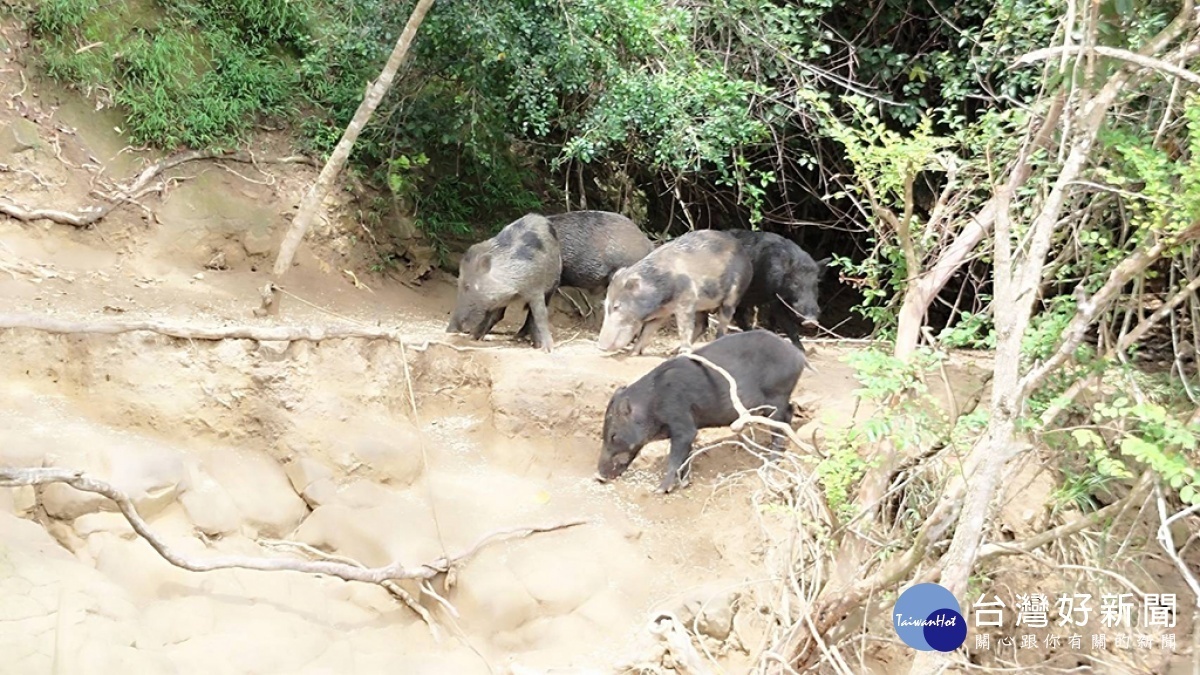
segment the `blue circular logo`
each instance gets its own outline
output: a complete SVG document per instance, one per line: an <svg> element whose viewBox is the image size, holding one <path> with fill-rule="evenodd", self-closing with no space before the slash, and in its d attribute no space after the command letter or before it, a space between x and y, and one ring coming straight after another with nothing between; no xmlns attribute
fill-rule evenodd
<svg viewBox="0 0 1200 675"><path fill-rule="evenodd" d="M935 583L921 583L904 590L898 598L893 611L893 624L898 637L907 645L918 650L948 652L956 650L965 642L967 634L966 622L960 611L960 604L949 590Z"/></svg>

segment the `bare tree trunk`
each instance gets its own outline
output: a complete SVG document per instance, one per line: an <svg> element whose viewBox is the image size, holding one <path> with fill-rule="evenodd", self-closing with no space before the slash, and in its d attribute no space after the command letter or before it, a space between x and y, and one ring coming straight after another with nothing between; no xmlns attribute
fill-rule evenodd
<svg viewBox="0 0 1200 675"><path fill-rule="evenodd" d="M989 200L980 211L959 233L950 246L946 248L929 270L912 283L908 284L898 317L898 323L894 354L898 358L905 358L915 350L928 307L953 275L964 263L992 228L995 222L999 196ZM1061 94L1052 103L1033 143L1027 146L1016 164L1008 184L1014 190L1019 189L1029 178L1032 169L1028 159L1031 154L1049 143L1051 134L1058 125L1065 99Z"/></svg>
<svg viewBox="0 0 1200 675"><path fill-rule="evenodd" d="M953 274L967 259L993 227L1000 209L1007 208L1009 194L1015 193L1029 178L1031 171L1029 157L1039 149L1047 145L1062 113L1065 97L1060 95L1051 102L1044 120L1013 166L1009 181L982 208L963 229L948 248L941 254L928 272L916 278L910 273L903 303L900 311L898 331L893 353L897 358L906 359L916 350L918 338L928 307ZM864 513L863 522L872 522L897 465L902 459L890 439L885 437L877 445L867 460L878 460L876 466L863 477L855 498L855 509ZM847 534L837 558L840 562L831 572L830 589L853 586L861 581L861 567L868 556L871 545L867 540L852 533ZM887 405L896 405L898 401L892 400Z"/></svg>
<svg viewBox="0 0 1200 675"><path fill-rule="evenodd" d="M312 188L307 193L293 221L282 242L272 272L275 281L280 280L292 264L296 252L304 236L348 158L356 140L389 89L400 66L406 58L418 28L435 0L419 0L380 75L368 88L363 100ZM270 304L273 312L277 310L279 299L275 292L271 303L264 302L264 307Z"/></svg>
<svg viewBox="0 0 1200 675"><path fill-rule="evenodd" d="M1044 266L1069 188L1087 164L1101 126L1112 104L1131 78L1132 70L1126 69L1115 74L1084 107L1074 135L1076 140L1052 190L1032 226L1029 247L1015 261L1011 258L1013 241L1007 227L1007 207L1000 212L997 222L997 348L993 396L993 416L987 434L991 447L978 485L973 488L942 566L942 584L957 595L964 591L983 533L982 526L1004 463L1015 454L1013 432L1028 393L1050 372L1046 367L1020 376L1020 347L1042 279ZM1192 20L1192 0L1186 0L1178 17L1142 49L1142 54L1153 55L1181 33ZM1161 256L1162 249L1157 245L1148 252L1138 251L1114 270L1114 276L1124 277L1104 287L1118 288L1144 268L1144 258ZM1115 289L1080 305L1071 326L1094 321L1099 312L1097 305L1106 304L1116 293ZM1075 345L1082 339L1082 328L1070 333L1079 333Z"/></svg>
<svg viewBox="0 0 1200 675"><path fill-rule="evenodd" d="M973 449L963 479L970 483L949 547L941 562L940 583L958 598L964 593L977 558L994 497L1007 463L1026 446L1017 439L1016 422L1022 413L1028 393L1050 372L1042 368L1021 376L1021 346L1043 276L1045 264L1069 189L1087 164L1101 126L1113 103L1132 77L1130 68L1116 73L1082 108L1071 137L1071 150L1051 190L1028 231L1026 247L1015 241L1009 219L1009 202L1016 194L1006 186L996 220L996 294L995 298L997 341L992 400L992 415L985 434ZM1145 46L1143 53L1153 54L1174 39L1191 20L1192 0L1186 0L1178 18ZM913 674L930 672L946 655L923 651L916 656L909 672ZM1098 303L1112 298L1104 296L1081 304L1071 325L1095 320ZM1146 257L1146 251L1139 251L1114 269L1113 274L1130 279L1139 271L1135 260Z"/></svg>
<svg viewBox="0 0 1200 675"><path fill-rule="evenodd" d="M1099 128L1114 101L1134 75L1132 67L1116 72L1095 95L1085 100L1071 126L1068 156L1026 236L1018 243L1010 225L1010 203L1031 174L1028 156L1042 144L1047 143L1066 102L1061 95L1050 106L1045 123L1010 170L1009 179L936 262L932 273L918 281L918 289L910 288L905 302L902 337L896 345L896 356L904 356L914 351L927 304L993 226L996 232L996 323L998 336L989 427L964 462L963 470L953 476L917 535L910 551L863 578L863 547L852 532L846 534L834 565L841 577L857 575L858 582L827 583L809 611L814 625L810 628L799 623L786 638L783 651L791 664L801 667L811 665L814 652L812 634L820 635L837 625L867 594L900 582L914 570L930 547L951 533L951 545L938 566L915 581L937 581L961 598L978 555L988 515L1006 465L1022 448L1016 427L1027 395L1046 375L1045 369L1023 374L1020 359L1021 342L1030 321L1053 236L1072 184L1089 160ZM1167 47L1189 24L1194 0L1186 0L1176 20L1143 47L1141 54L1155 55ZM1145 260L1160 253L1155 246L1132 255L1114 273L1122 277L1138 271ZM1076 321L1091 323L1110 296L1099 293L1078 309ZM943 655L923 652L917 655L911 673L932 672ZM855 505L862 507L879 470L875 469L860 486ZM1063 338L1074 342L1078 330Z"/></svg>

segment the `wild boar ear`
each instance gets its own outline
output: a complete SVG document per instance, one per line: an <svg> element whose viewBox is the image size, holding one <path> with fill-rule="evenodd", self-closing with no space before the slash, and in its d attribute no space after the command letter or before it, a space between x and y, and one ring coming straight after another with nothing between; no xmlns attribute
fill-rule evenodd
<svg viewBox="0 0 1200 675"><path fill-rule="evenodd" d="M631 414L632 410L632 406L630 401L627 397L623 397L618 401L617 412L623 416ZM619 392L623 392L624 388L622 388Z"/></svg>
<svg viewBox="0 0 1200 675"><path fill-rule="evenodd" d="M487 274L490 270L492 259L491 254L482 254L477 262L480 273Z"/></svg>
<svg viewBox="0 0 1200 675"><path fill-rule="evenodd" d="M827 271L829 263L833 261L831 257L827 257L816 262L818 269L818 278L823 277Z"/></svg>
<svg viewBox="0 0 1200 675"><path fill-rule="evenodd" d="M635 291L639 289L640 282L638 277L634 276L635 277L629 277L625 282L624 286L626 290L631 291Z"/></svg>

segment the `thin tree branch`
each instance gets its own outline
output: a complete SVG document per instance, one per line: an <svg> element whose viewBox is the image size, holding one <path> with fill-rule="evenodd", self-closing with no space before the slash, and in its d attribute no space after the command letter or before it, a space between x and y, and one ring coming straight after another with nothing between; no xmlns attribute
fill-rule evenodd
<svg viewBox="0 0 1200 675"><path fill-rule="evenodd" d="M1159 59L1126 50L1110 47L1096 45L1087 48L1087 51L1093 51L1097 54L1126 61L1145 68L1162 72L1187 81L1193 84L1200 85L1200 76L1185 69ZM1023 65L1049 59L1059 55L1082 54L1086 48L1079 45L1069 45L1044 48L1030 52L1017 59L1015 65Z"/></svg>
<svg viewBox="0 0 1200 675"><path fill-rule="evenodd" d="M26 329L58 334L101 334L112 335L132 332L145 331L175 338L201 340L247 339L261 341L315 341L348 338L383 339L394 341L403 339L396 330L363 326L207 326L158 320L142 321L71 321L42 315L23 313L0 313L0 329Z"/></svg>
<svg viewBox="0 0 1200 675"><path fill-rule="evenodd" d="M1115 348L1111 348L1104 354L1104 359L1111 359L1118 353L1127 350L1145 335L1149 330L1200 288L1200 275L1176 293L1154 312L1140 321L1133 329L1121 336ZM1085 389L1090 378L1082 378L1071 385L1065 393L1054 400L1041 416L1042 427L1049 427L1066 408Z"/></svg>
<svg viewBox="0 0 1200 675"><path fill-rule="evenodd" d="M380 584L395 598L404 604L421 618L428 627L435 642L441 642L441 634L431 614L409 593L394 581L384 581ZM264 546L280 548L286 547L300 551L311 558L342 563L365 569L365 565L349 557L336 555L322 551L305 543L287 540L279 540L263 539L258 542ZM445 604L446 600L435 593L435 599L439 602Z"/></svg>
<svg viewBox="0 0 1200 675"><path fill-rule="evenodd" d="M1030 370L1019 383L1019 392L1027 392L1038 386L1045 377L1068 361L1085 338L1088 330L1099 315L1121 291L1127 283L1150 267L1171 247L1200 235L1200 223L1196 223L1183 232L1168 238L1160 239L1147 249L1139 250L1127 257L1112 269L1104 285L1091 297L1080 302L1074 315L1063 333L1063 337L1056 352L1041 365Z"/></svg>
<svg viewBox="0 0 1200 675"><path fill-rule="evenodd" d="M1005 203L1000 196L996 194L963 227L954 240L928 269L907 287L899 315L894 355L900 358L905 357L916 348L922 322L930 303L994 226L999 208ZM1065 103L1065 96L1059 95L1051 102L1045 118L1030 143L1023 147L1009 178L1008 187L1015 192L1029 179L1033 166L1030 160L1032 154L1048 145L1053 131L1057 128Z"/></svg>
<svg viewBox="0 0 1200 675"><path fill-rule="evenodd" d="M1160 484L1155 484L1156 499L1160 520L1160 525L1157 531L1157 539L1179 570L1185 581L1197 600L1200 601L1200 583L1184 561L1180 557L1174 545L1170 530L1170 523L1192 514L1200 510L1200 505L1194 505L1169 517L1167 516L1165 501Z"/></svg>
<svg viewBox="0 0 1200 675"><path fill-rule="evenodd" d="M1048 544L1083 531L1119 514L1127 505L1142 500L1152 483L1145 474L1142 481L1125 497L1098 510L1021 541L1012 543L993 543L981 547L977 557L977 562L982 562L995 557L1028 553Z"/></svg>
<svg viewBox="0 0 1200 675"><path fill-rule="evenodd" d="M444 557L409 568L398 562L383 567L367 568L341 562L301 560L286 558L257 558L246 556L221 556L198 560L188 557L170 546L154 532L138 513L131 499L124 493L108 483L89 477L82 472L58 468L0 468L0 487L34 486L63 483L82 491L101 494L114 502L136 533L144 539L166 560L173 565L189 571L202 572L224 569L246 569L264 571L289 571L332 576L345 580L382 585L388 581L406 579L429 579L444 573L489 544L507 538L560 530L587 524L588 520L574 520L547 526L529 526L494 532L481 538L465 552L449 558Z"/></svg>
<svg viewBox="0 0 1200 675"><path fill-rule="evenodd" d="M685 353L683 355L706 366L721 375L727 382L730 388L729 395L731 402L738 414L738 418L729 426L735 433L739 432L749 423L759 424L782 432L798 447L813 453L813 447L799 438L789 424L752 414L739 399L736 380L724 369L707 359L694 353Z"/></svg>
<svg viewBox="0 0 1200 675"><path fill-rule="evenodd" d="M296 252L318 210L348 158L359 135L390 88L399 68L406 59L419 27L435 0L418 0L395 46L377 79L369 84L351 122L347 126L313 186L306 192L296 217L292 222L282 241L272 272L274 280L278 281L291 266ZM272 309L277 309L279 300L276 296Z"/></svg>

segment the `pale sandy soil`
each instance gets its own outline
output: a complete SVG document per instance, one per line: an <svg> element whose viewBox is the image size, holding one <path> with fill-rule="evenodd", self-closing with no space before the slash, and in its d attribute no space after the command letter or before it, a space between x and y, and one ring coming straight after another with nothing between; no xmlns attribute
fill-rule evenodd
<svg viewBox="0 0 1200 675"><path fill-rule="evenodd" d="M698 460L690 487L669 496L655 495L666 444L652 444L623 479L604 486L593 481L600 423L610 393L658 364L675 338L667 330L645 358L606 358L595 347L595 325L555 313L556 352L546 355L501 334L481 344L443 333L454 295L453 279L437 272L415 285L373 275L352 204L335 204L302 250L279 318L253 317L265 268L312 169L305 166L192 164L175 169L166 191L117 210L95 228L0 221L0 316L31 313L78 321L155 319L211 325L321 325L352 320L398 329L407 336L405 358L398 343L353 339L266 345L249 340L193 341L149 334L62 336L27 330L0 330L0 464L83 469L128 491L155 530L188 555L290 555L267 542L290 539L370 565L413 564L460 551L491 530L585 518L589 525L488 546L463 565L448 596L459 616L435 612L444 637L437 643L421 620L378 587L288 572L225 571L197 574L171 567L138 538L108 502L61 486L0 490L0 671L15 673L503 673L513 664L557 672L603 672L629 654L652 611L712 603L703 626L714 659L733 674L761 644L764 522L774 517L755 504L757 459L726 442ZM23 84L12 48L0 78L0 194L26 206L71 210L86 205L97 174L121 182L140 169L139 153L123 152L113 116L45 83ZM805 373L797 390L804 438L851 422L857 385L838 348L814 347L809 355L820 374ZM710 430L698 445L735 440L728 430ZM265 139L257 150L282 155L278 140ZM227 270L204 268L217 253L224 254ZM490 349L457 351L429 340ZM14 27L7 25L5 44L20 42ZM371 289L355 288L347 268Z"/></svg>

